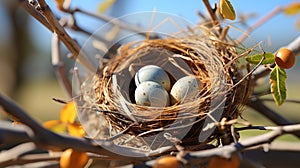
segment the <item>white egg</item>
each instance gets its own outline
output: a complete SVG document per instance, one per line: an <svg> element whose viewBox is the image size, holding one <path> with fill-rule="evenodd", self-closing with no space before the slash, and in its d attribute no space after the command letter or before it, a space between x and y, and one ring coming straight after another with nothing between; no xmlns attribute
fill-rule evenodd
<svg viewBox="0 0 300 168"><path fill-rule="evenodd" d="M171 102L173 104L180 101L190 101L196 97L196 95L197 97L202 86L200 80L194 76L186 76L184 77L179 79L173 86L170 92Z"/></svg>
<svg viewBox="0 0 300 168"><path fill-rule="evenodd" d="M170 79L168 75L161 67L154 65L147 65L138 70L138 71L135 76L135 83L137 87L140 84L145 81L152 81L158 83L164 87L167 91L170 91L171 86L170 81Z"/></svg>
<svg viewBox="0 0 300 168"><path fill-rule="evenodd" d="M169 105L170 101L169 95L167 91L159 84L155 82L151 81L147 81L140 83L137 87L135 91L135 98L136 104L140 105L158 107L165 107Z"/></svg>

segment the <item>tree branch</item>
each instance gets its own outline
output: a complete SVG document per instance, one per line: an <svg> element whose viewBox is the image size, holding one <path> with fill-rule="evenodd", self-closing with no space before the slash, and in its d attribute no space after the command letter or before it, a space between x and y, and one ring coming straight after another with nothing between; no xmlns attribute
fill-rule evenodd
<svg viewBox="0 0 300 168"><path fill-rule="evenodd" d="M128 31L134 32L138 34L140 34L146 37L148 36L150 39L154 39L159 38L159 35L153 32L149 34L148 30L146 30L140 27L127 23L122 21L117 18L115 18L105 15L98 13L94 13L78 8L76 8L71 10L69 9L64 12L67 12L73 14L77 12L93 17L94 17L108 23L110 23L119 27L125 30L130 30Z"/></svg>
<svg viewBox="0 0 300 168"><path fill-rule="evenodd" d="M56 33L53 33L52 38L52 46L51 44L52 50L52 65L54 68L57 79L62 86L63 86L70 97L72 97L72 87L70 82L66 74L65 66L63 61L61 61L60 43L60 41Z"/></svg>
<svg viewBox="0 0 300 168"><path fill-rule="evenodd" d="M260 99L256 98L251 98L247 103L248 106L253 109L257 111L273 122L278 125L289 125L294 124L282 116L275 112L271 109L266 106ZM295 134L299 139L300 137L300 132L295 133Z"/></svg>
<svg viewBox="0 0 300 168"><path fill-rule="evenodd" d="M134 160L139 161L144 160L148 160L149 158L145 152L136 150L135 152L132 148L128 148L119 146L109 141L97 141L97 144L91 140L85 139L81 139L73 137L57 134L48 130L44 128L40 125L34 120L24 111L12 101L0 94L0 104L6 112L18 119L22 123L27 125L32 131L28 131L28 129L18 130L16 132L16 127L12 130L6 126L4 130L1 123L0 128L0 132L3 131L8 134L0 134L0 139L4 144L7 140L16 139L22 140L22 142L33 142L39 146L45 149L59 149L63 150L68 148L72 148L79 151L86 151L94 153L111 157L111 159L119 160ZM12 137L7 137L9 135Z"/></svg>
<svg viewBox="0 0 300 168"><path fill-rule="evenodd" d="M183 151L177 154L177 158L187 167L193 167L194 165L198 165L202 162L214 157L220 157L229 159L230 158L234 155L238 153L252 148L253 147L260 147L265 144L269 144L273 142L275 139L284 134L290 133L291 134L295 134L299 132L300 130L300 124L296 124L294 125L272 127L273 130L267 133L250 138L249 138L238 143L234 143L224 146L216 148L209 149L198 151ZM142 167L146 168L147 167L152 166L155 164L155 160L151 160L141 165L136 166L138 167Z"/></svg>
<svg viewBox="0 0 300 168"><path fill-rule="evenodd" d="M47 27L47 28L53 32L56 32L58 36L63 42L69 50L74 56L74 58L78 60L79 63L83 65L86 69L92 72L95 72L96 68L90 61L87 57L83 51L81 51L81 48L69 35L59 23L49 7L44 0L38 0L39 6L37 8L40 13L38 16L36 9L32 8L34 7L29 7L28 1L24 0L20 0L20 1L22 5L25 9L26 10L39 21L43 21L41 23ZM42 15L44 19L41 18ZM46 19L47 23L45 21Z"/></svg>
<svg viewBox="0 0 300 168"><path fill-rule="evenodd" d="M203 2L205 6L208 11L209 14L211 18L211 20L214 25L215 26L219 26L219 22L215 14L215 11L212 9L210 4L208 0L203 0ZM222 30L219 30L219 34L221 31Z"/></svg>
<svg viewBox="0 0 300 168"><path fill-rule="evenodd" d="M42 15L37 11L36 10L33 6L29 4L27 0L19 0L21 6L32 16L43 25L49 30L52 32L53 32L52 28L50 24L48 22L44 17L43 15Z"/></svg>

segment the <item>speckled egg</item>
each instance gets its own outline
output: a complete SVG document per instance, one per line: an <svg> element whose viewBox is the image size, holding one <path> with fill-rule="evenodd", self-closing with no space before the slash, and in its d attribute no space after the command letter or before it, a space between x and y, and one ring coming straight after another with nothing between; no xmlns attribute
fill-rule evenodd
<svg viewBox="0 0 300 168"><path fill-rule="evenodd" d="M161 67L154 65L147 65L138 70L138 71L135 75L135 82L136 86L137 86L143 82L146 81L152 81L158 83L164 87L167 91L170 91L171 88L170 79L168 75Z"/></svg>
<svg viewBox="0 0 300 168"><path fill-rule="evenodd" d="M170 92L171 102L173 104L183 100L190 100L196 97L199 92L201 88L201 83L199 79L194 76L186 76L184 77L179 79L173 86Z"/></svg>
<svg viewBox="0 0 300 168"><path fill-rule="evenodd" d="M140 83L137 87L135 91L135 98L136 104L140 105L158 107L165 107L169 105L170 104L170 100L168 92L159 84L155 82L151 81L147 81Z"/></svg>

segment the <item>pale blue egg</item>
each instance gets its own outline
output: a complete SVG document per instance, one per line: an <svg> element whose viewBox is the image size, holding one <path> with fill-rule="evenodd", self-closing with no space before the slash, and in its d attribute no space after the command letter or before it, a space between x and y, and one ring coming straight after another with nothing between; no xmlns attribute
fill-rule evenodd
<svg viewBox="0 0 300 168"><path fill-rule="evenodd" d="M184 77L179 79L173 86L170 92L171 102L173 104L180 101L191 101L196 98L199 94L201 87L201 81L197 78L194 76L186 76Z"/></svg>
<svg viewBox="0 0 300 168"><path fill-rule="evenodd" d="M135 98L136 104L140 105L158 107L165 107L169 105L170 104L170 100L168 92L159 84L155 82L151 81L147 81L140 83L137 87L135 91Z"/></svg>
<svg viewBox="0 0 300 168"><path fill-rule="evenodd" d="M168 75L161 67L154 65L147 65L138 70L138 71L135 76L135 82L136 86L137 86L143 82L148 81L152 81L158 83L164 87L167 91L170 91L171 85L170 79Z"/></svg>

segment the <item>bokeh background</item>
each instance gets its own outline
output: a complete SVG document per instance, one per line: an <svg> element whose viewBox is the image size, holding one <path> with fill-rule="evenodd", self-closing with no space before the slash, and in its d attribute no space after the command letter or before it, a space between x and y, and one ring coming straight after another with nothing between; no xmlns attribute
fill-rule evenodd
<svg viewBox="0 0 300 168"><path fill-rule="evenodd" d="M58 83L55 77L53 69L51 65L51 33L39 23L26 13L19 5L19 1L13 0L0 0L0 91L11 97L15 100L36 119L42 122L46 120L57 119L62 105L52 100L52 98L57 98L65 100L69 99L66 93ZM117 0L105 14L115 17L118 17L136 12L151 11L165 12L178 15L193 23L197 23L199 19L197 11L207 14L206 10L201 0L146 0L142 1L138 0ZM257 29L251 35L251 40L245 41L244 45L247 47L253 46L253 42L262 42L263 49L270 52L274 52L279 48L286 45L295 38L300 35L300 29L295 26L300 19L300 14L289 16L280 13ZM241 23L238 18L237 21L225 21L241 30L244 30L276 7L283 6L296 1L288 0L278 0L274 1L264 0L231 0L234 7L239 18L246 17L246 23ZM299 81L300 83L300 64L298 59L298 63L291 69L287 70L288 76L287 83L288 93L288 99L296 99L300 100ZM273 102L268 102L269 106L292 121L300 123L300 104L287 103L278 108ZM72 0L72 7L78 7L93 12L99 12L98 10L101 0ZM101 27L104 23L89 17L78 16L77 19L79 25L92 32ZM272 125L272 123L260 115L248 109L243 114L244 118L255 124ZM63 17L67 15L57 10L54 0L48 0L46 1L58 17ZM84 37L76 32L68 31L80 44L84 43ZM240 31L230 31L231 38L237 38L240 33ZM65 60L70 68L75 63L66 58ZM296 140L295 138L287 136L284 140ZM248 132L247 135L257 134L257 132ZM266 79L263 83L265 88L268 83ZM138 18L136 24L143 23ZM67 51L64 49L63 55L67 56ZM212 0L211 3L218 2Z"/></svg>

